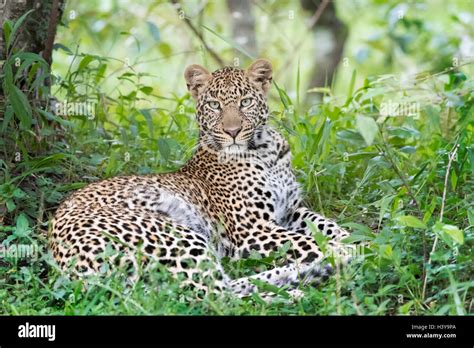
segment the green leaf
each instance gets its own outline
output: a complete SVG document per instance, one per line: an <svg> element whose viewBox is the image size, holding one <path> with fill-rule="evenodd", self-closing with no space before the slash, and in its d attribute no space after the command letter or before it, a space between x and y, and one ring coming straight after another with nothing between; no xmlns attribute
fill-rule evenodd
<svg viewBox="0 0 474 348"><path fill-rule="evenodd" d="M455 171L453 170L451 173L450 180L452 188L453 191L457 190L456 189L458 178Z"/></svg>
<svg viewBox="0 0 474 348"><path fill-rule="evenodd" d="M405 215L403 216L399 216L395 218L396 221L403 226L415 228L425 229L427 228L426 224L414 216Z"/></svg>
<svg viewBox="0 0 474 348"><path fill-rule="evenodd" d="M7 211L10 212L14 211L16 207L16 206L13 200L11 199L7 199L6 202Z"/></svg>
<svg viewBox="0 0 474 348"><path fill-rule="evenodd" d="M16 188L13 192L13 197L18 198L22 198L26 196L26 193L22 190L20 188Z"/></svg>
<svg viewBox="0 0 474 348"><path fill-rule="evenodd" d="M458 229L458 227L451 225L445 224L442 228L442 229L452 240L461 245L465 244L464 243L464 235L462 230Z"/></svg>
<svg viewBox="0 0 474 348"><path fill-rule="evenodd" d="M8 47L9 46L11 34L12 28L12 24L10 20L5 20L4 24L3 25L4 41L5 39L6 47Z"/></svg>
<svg viewBox="0 0 474 348"><path fill-rule="evenodd" d="M161 155L165 161L167 161L170 155L170 148L167 139L161 138L159 138L158 141L158 149Z"/></svg>
<svg viewBox="0 0 474 348"><path fill-rule="evenodd" d="M305 219L305 221L307 225L310 229L312 233L314 239L319 247L323 253L324 255L326 252L326 248L328 240L328 238L318 229L317 228L313 222L307 219Z"/></svg>
<svg viewBox="0 0 474 348"><path fill-rule="evenodd" d="M86 67L89 66L87 65L95 59L96 58L90 55L85 55L80 62L78 67L77 71L81 71L82 70Z"/></svg>
<svg viewBox="0 0 474 348"><path fill-rule="evenodd" d="M12 85L8 87L10 101L11 105L15 114L20 121L23 128L27 129L31 127L32 121L32 110L30 105L26 97L23 93L18 87Z"/></svg>
<svg viewBox="0 0 474 348"><path fill-rule="evenodd" d="M98 83L104 78L106 69L107 69L107 64L104 64L102 63L100 64L95 77L95 82Z"/></svg>
<svg viewBox="0 0 474 348"><path fill-rule="evenodd" d="M56 43L53 45L53 49L56 50L60 49L64 51L68 54L70 55L74 55L74 53L66 46L60 43Z"/></svg>
<svg viewBox="0 0 474 348"><path fill-rule="evenodd" d="M2 133L6 133L5 132L12 118L14 112L12 107L11 106L7 106L4 116L4 117L1 130Z"/></svg>
<svg viewBox="0 0 474 348"><path fill-rule="evenodd" d="M356 125L359 132L362 136L366 142L367 146L370 146L373 142L378 131L378 127L374 119L370 117L360 115L356 115Z"/></svg>
<svg viewBox="0 0 474 348"><path fill-rule="evenodd" d="M381 257L387 259L391 260L393 256L393 250L391 245L380 245L380 249L379 249Z"/></svg>
<svg viewBox="0 0 474 348"><path fill-rule="evenodd" d="M291 105L292 105L292 101L291 100L285 91L279 87L275 81L273 81L278 92L281 100L285 108L285 110L289 110Z"/></svg>
<svg viewBox="0 0 474 348"><path fill-rule="evenodd" d="M141 87L140 90L142 92L147 95L150 95L153 90L153 88L149 86L143 86L145 87Z"/></svg>
<svg viewBox="0 0 474 348"><path fill-rule="evenodd" d="M472 226L474 226L474 208L469 208L471 209L468 209L467 213L469 224Z"/></svg>
<svg viewBox="0 0 474 348"><path fill-rule="evenodd" d="M410 310L413 306L414 305L414 301L408 301L408 302L399 307L398 310L400 314L408 315L410 314Z"/></svg>
<svg viewBox="0 0 474 348"><path fill-rule="evenodd" d="M27 237L30 231L29 224L28 220L24 214L23 213L18 216L16 223L15 232L14 232L17 237Z"/></svg>
<svg viewBox="0 0 474 348"><path fill-rule="evenodd" d="M20 77L22 73L28 69L32 64L37 62L41 64L45 69L43 69L47 72L49 67L46 61L39 55L34 53L28 52L20 52L12 56L13 61L18 58L20 59L21 65L16 69L15 78L14 76L15 81Z"/></svg>
<svg viewBox="0 0 474 348"><path fill-rule="evenodd" d="M150 139L153 139L154 135L154 126L151 113L150 113L149 109L140 109L139 111L144 117L147 123L150 137Z"/></svg>
<svg viewBox="0 0 474 348"><path fill-rule="evenodd" d="M356 233L367 236L373 238L371 239L375 238L375 234L373 232L369 227L362 224L357 223L353 222L350 222L343 224L343 227L347 227L354 230L355 232L353 233Z"/></svg>
<svg viewBox="0 0 474 348"><path fill-rule="evenodd" d="M352 73L351 80L349 86L348 94L347 97L345 105L348 106L351 100L352 100L353 92L355 84L356 78L356 70L354 69Z"/></svg>
<svg viewBox="0 0 474 348"><path fill-rule="evenodd" d="M15 23L13 27L9 36L9 42L6 42L6 45L7 49L10 48L10 44L14 41L14 36L15 38L16 33L21 25L29 14L33 12L35 10L31 9L33 10L30 10L21 16Z"/></svg>
<svg viewBox="0 0 474 348"><path fill-rule="evenodd" d="M168 44L164 42L162 42L158 45L158 49L163 56L167 57L171 55L172 53L172 47Z"/></svg>
<svg viewBox="0 0 474 348"><path fill-rule="evenodd" d="M291 298L287 291L284 290L276 286L261 280L257 279L250 279L250 282L257 286L258 287L260 291L269 292L271 292L279 295L287 299Z"/></svg>
<svg viewBox="0 0 474 348"><path fill-rule="evenodd" d="M453 242L461 245L464 244L464 236L463 231L458 229L455 225L443 224L441 222L437 222L433 227L433 231L445 242L448 246L453 247Z"/></svg>

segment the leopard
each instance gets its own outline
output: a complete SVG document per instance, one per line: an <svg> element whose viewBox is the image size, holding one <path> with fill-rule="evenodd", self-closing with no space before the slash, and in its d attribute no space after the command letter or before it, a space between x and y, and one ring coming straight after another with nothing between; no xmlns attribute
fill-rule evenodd
<svg viewBox="0 0 474 348"><path fill-rule="evenodd" d="M350 233L335 222L309 209L293 169L289 142L269 122L268 94L272 84L273 67L268 59L256 59L246 70L233 66L221 68L211 73L204 67L193 63L184 70L184 77L190 98L195 102L195 116L199 129L199 140L192 156L178 171L140 175L118 176L91 183L72 193L60 204L53 217L49 237L49 243L54 259L61 269L68 270L81 277L101 273L105 264L113 268L124 264L131 270L156 262L179 280L182 286L189 286L205 293L230 294L244 298L260 291L259 280L287 291L295 299L303 297L302 287L308 284L319 284L330 277L334 270L334 264L325 260L327 255L316 241L314 235L315 230L324 236L329 251L347 256L347 246L343 241ZM234 261L247 259L252 256L268 257L283 249L285 259L283 264L275 265L249 276L233 278L225 271L222 263L224 259Z"/></svg>

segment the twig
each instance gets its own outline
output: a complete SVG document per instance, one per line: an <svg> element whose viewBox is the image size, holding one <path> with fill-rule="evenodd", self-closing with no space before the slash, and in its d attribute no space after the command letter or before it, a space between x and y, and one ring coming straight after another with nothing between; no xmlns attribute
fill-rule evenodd
<svg viewBox="0 0 474 348"><path fill-rule="evenodd" d="M456 156L459 146L457 140L455 144L450 152L445 176L441 207L440 212L439 222L442 223L444 214L445 205L448 183L449 175L451 166L453 161ZM432 260L431 256L435 251L437 246L438 240L438 235L436 235L433 244L432 249L429 256L428 265L431 265ZM427 280L427 274L426 272L423 283L422 295L422 299L424 302L426 292Z"/></svg>
<svg viewBox="0 0 474 348"><path fill-rule="evenodd" d="M384 155L389 161L398 177L402 180L403 184L407 190L407 192L412 199L415 205L418 209L419 211L419 205L414 195L409 186L405 177L401 172L392 157L390 153L389 148L385 139L384 135L382 131L380 131L381 134L384 147L384 151L382 151Z"/></svg>
<svg viewBox="0 0 474 348"><path fill-rule="evenodd" d="M191 30L198 38L206 49L217 63L222 67L226 65L224 62L214 50L208 45L203 36L197 29L190 20L188 16L183 16L183 19L186 24ZM184 12L181 7L181 5L178 0L172 0L173 4L177 5L177 11L180 16Z"/></svg>
<svg viewBox="0 0 474 348"><path fill-rule="evenodd" d="M316 25L323 12L327 6L329 4L330 0L323 0L321 4L318 7L314 14L310 19L309 24L308 22L308 27L311 28Z"/></svg>
<svg viewBox="0 0 474 348"><path fill-rule="evenodd" d="M330 0L323 0L316 10L314 14L310 19L308 27L311 28L315 26L316 25L327 6L329 4ZM292 54L290 54L288 58L282 66L282 67L286 68L286 67L290 66L290 64L297 55L296 54L300 49L306 39L305 35L291 50Z"/></svg>
<svg viewBox="0 0 474 348"><path fill-rule="evenodd" d="M403 184L407 190L407 192L413 201L418 211L420 211L420 207L416 199L416 198L406 180L403 174L399 169L391 155L386 141L384 135L382 131L380 131L382 139L384 145L384 149L383 154L389 161L391 165L398 177L402 180ZM426 278L427 273L426 270L425 263L429 260L427 252L428 250L426 239L426 232L423 228L422 236L423 254L423 261L422 278Z"/></svg>

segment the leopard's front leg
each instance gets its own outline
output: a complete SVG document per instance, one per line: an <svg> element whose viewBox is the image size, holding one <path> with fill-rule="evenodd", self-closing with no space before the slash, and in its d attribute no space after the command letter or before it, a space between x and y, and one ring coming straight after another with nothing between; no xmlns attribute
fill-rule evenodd
<svg viewBox="0 0 474 348"><path fill-rule="evenodd" d="M315 228L328 238L328 249L325 256L329 256L329 252L338 259L345 263L350 260L355 253L357 248L352 244L343 243L343 240L351 234L342 228L335 222L306 208L307 207L300 206L300 207L290 211L287 216L285 223L285 227L289 230L309 236L313 236L313 232L308 223L308 222L313 224Z"/></svg>
<svg viewBox="0 0 474 348"><path fill-rule="evenodd" d="M256 252L263 257L270 256L271 253L279 250L288 243L291 245L287 252L287 266L295 267L295 270L302 270L305 274L306 282L319 283L322 279L322 275L321 268L330 271L331 267L323 262L324 255L316 243L313 237L287 230L269 221L261 221L253 227L241 233L236 235L237 239L235 245L234 254L233 258L237 259L249 257L252 251ZM264 275L269 277L264 280L274 283L274 276L270 272ZM299 279L298 274L296 273L291 279ZM275 272L277 276L279 271L277 268ZM294 282L287 285L295 286ZM280 283L277 285L284 285Z"/></svg>
<svg viewBox="0 0 474 348"><path fill-rule="evenodd" d="M266 257L283 247L285 244L290 243L290 248L287 252L289 263L295 262L299 264L316 262L320 262L323 258L323 254L315 242L314 238L310 235L306 235L288 230L269 221L262 221L243 233L237 235L237 242L234 250L236 259L248 257L252 251L259 253L262 257Z"/></svg>
<svg viewBox="0 0 474 348"><path fill-rule="evenodd" d="M285 221L284 227L289 230L311 236L312 235L312 231L307 222L308 221L312 222L316 228L324 235L334 241L338 242L349 236L349 232L340 227L339 225L330 219L316 213L305 207L302 206L298 208L293 209L289 212Z"/></svg>

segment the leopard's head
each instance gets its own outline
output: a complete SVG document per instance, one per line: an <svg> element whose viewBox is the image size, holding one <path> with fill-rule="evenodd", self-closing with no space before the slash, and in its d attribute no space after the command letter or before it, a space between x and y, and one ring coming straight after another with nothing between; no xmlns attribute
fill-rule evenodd
<svg viewBox="0 0 474 348"><path fill-rule="evenodd" d="M186 68L185 75L188 89L196 102L196 114L200 129L200 143L216 150L232 153L241 152L252 147L255 132L266 123L268 116L267 94L272 80L272 68L271 63L263 59L258 59L245 70L232 67L226 67L210 73L204 68L198 65L192 65Z"/></svg>

